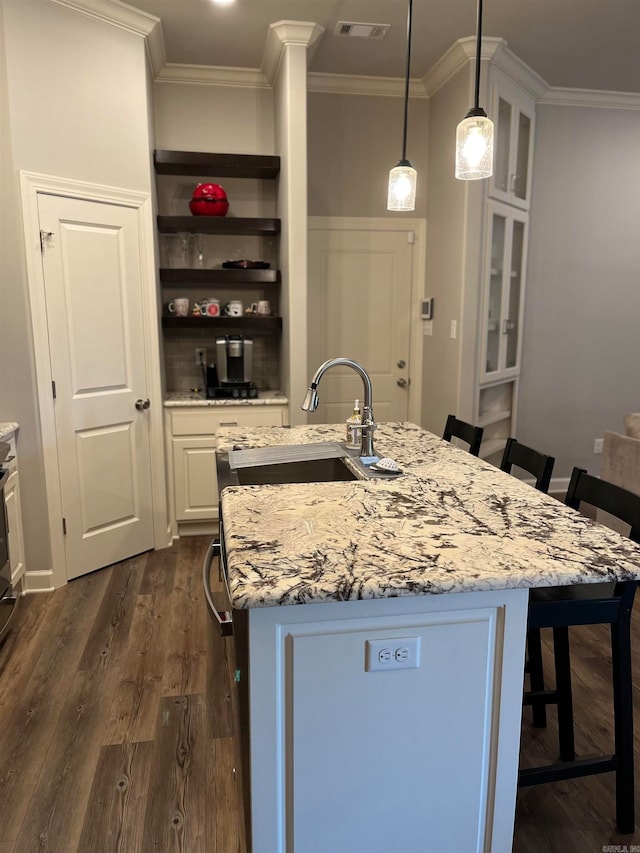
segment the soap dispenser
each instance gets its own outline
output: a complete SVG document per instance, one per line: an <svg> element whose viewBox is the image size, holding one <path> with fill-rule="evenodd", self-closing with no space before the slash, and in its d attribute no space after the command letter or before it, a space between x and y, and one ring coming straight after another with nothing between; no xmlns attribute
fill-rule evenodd
<svg viewBox="0 0 640 853"><path fill-rule="evenodd" d="M361 437L361 429L356 428L361 425L362 419L360 406L360 402L357 398L354 403L354 407L352 415L346 420L346 444L349 449L357 449L360 447Z"/></svg>

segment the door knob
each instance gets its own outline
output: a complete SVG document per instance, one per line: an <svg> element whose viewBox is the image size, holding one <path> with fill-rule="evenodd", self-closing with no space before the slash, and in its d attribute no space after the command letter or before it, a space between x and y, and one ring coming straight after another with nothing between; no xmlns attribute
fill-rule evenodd
<svg viewBox="0 0 640 853"><path fill-rule="evenodd" d="M407 380L406 380L403 378L399 378L397 381L397 385L400 387L406 387L408 384Z"/></svg>
<svg viewBox="0 0 640 853"><path fill-rule="evenodd" d="M147 410L150 406L150 401L148 397L146 400L138 399L135 403L135 408L139 411Z"/></svg>
<svg viewBox="0 0 640 853"><path fill-rule="evenodd" d="M397 364L397 367L401 369L403 369L406 365L406 361L402 359L400 359Z"/></svg>

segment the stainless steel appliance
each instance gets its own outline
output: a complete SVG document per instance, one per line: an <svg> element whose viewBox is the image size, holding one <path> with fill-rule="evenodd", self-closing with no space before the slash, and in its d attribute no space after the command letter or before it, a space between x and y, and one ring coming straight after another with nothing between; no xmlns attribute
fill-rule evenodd
<svg viewBox="0 0 640 853"><path fill-rule="evenodd" d="M253 340L245 338L241 335L227 335L216 339L216 366L210 365L207 369L207 398L251 398L257 396L257 388L252 381L253 353Z"/></svg>
<svg viewBox="0 0 640 853"><path fill-rule="evenodd" d="M216 339L216 364L219 381L222 387L228 386L251 385L252 376L253 340L245 338L241 335L228 335Z"/></svg>
<svg viewBox="0 0 640 853"><path fill-rule="evenodd" d="M4 495L4 488L11 472L1 464L5 461L10 450L10 445L4 442L0 442L0 641L4 638L9 628L10 623L15 613L18 597L11 587L11 570L9 557L8 534L8 523Z"/></svg>

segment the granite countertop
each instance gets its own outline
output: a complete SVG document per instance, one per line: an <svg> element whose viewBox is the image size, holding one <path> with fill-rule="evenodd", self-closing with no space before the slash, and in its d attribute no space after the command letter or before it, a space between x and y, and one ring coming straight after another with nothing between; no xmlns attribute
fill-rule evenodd
<svg viewBox="0 0 640 853"><path fill-rule="evenodd" d="M258 392L258 397L253 399L206 399L204 392L194 391L181 391L167 392L165 396L164 407L171 407L200 406L206 407L243 406L285 405L288 403L288 399L282 392L275 390Z"/></svg>
<svg viewBox="0 0 640 853"><path fill-rule="evenodd" d="M16 422L0 422L0 440L5 440L18 431L20 425Z"/></svg>
<svg viewBox="0 0 640 853"><path fill-rule="evenodd" d="M566 585L616 579L640 579L640 546L597 524L529 485L410 423L381 424L375 434L377 454L394 457L406 473L395 479L266 486L228 487L221 496L230 592L234 608L243 608L498 589ZM256 447L344 439L342 424L285 428L220 429L218 450L230 450L233 445Z"/></svg>

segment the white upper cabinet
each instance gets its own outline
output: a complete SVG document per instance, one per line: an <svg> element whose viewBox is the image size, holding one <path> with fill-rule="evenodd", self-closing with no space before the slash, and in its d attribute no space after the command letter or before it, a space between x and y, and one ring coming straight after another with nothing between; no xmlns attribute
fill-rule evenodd
<svg viewBox="0 0 640 853"><path fill-rule="evenodd" d="M488 205L488 236L485 260L483 320L483 337L481 371L481 383L517 376L520 370L521 334L523 315L528 213L516 211L513 207L489 200Z"/></svg>
<svg viewBox="0 0 640 853"><path fill-rule="evenodd" d="M493 69L491 81L491 108L490 117L495 125L494 148L494 171L489 183L489 195L497 200L528 210L530 202L531 182L535 120L535 101L519 87L498 70Z"/></svg>

